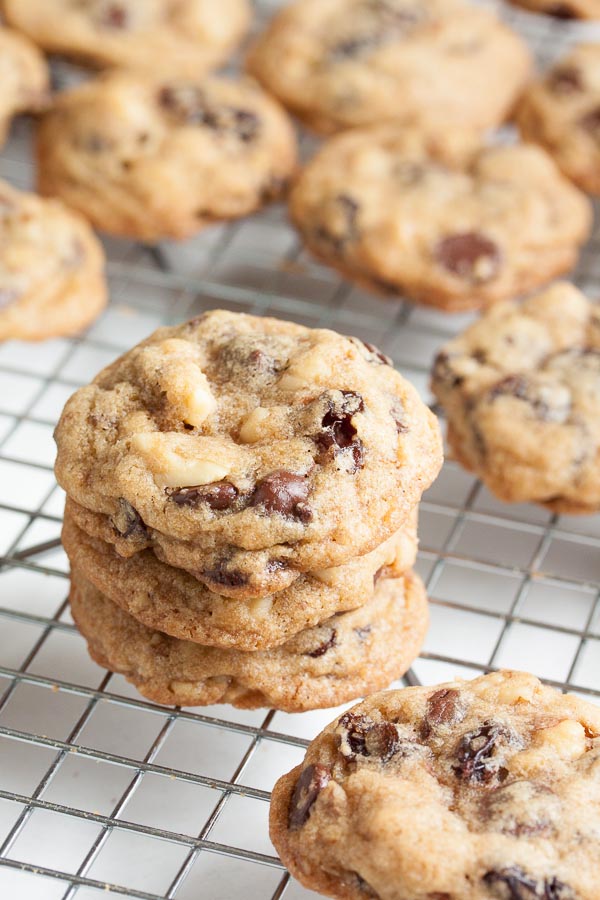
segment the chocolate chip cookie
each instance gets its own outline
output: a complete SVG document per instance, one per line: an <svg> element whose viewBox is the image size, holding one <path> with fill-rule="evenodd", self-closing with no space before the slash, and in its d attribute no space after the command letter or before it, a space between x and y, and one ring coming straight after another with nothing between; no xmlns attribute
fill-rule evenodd
<svg viewBox="0 0 600 900"><path fill-rule="evenodd" d="M588 20L600 19L600 0L509 0L514 4L534 12L544 14L558 19L569 20L573 19Z"/></svg>
<svg viewBox="0 0 600 900"><path fill-rule="evenodd" d="M474 150L451 134L441 141L425 137L422 132L385 125L377 129L358 130L333 137L306 166L291 195L291 215L308 248L323 261L337 268L344 276L379 291L403 294L421 303L451 311L478 308L532 289L573 267L591 226L591 208L588 200L561 175L551 158L534 145L497 146Z"/></svg>
<svg viewBox="0 0 600 900"><path fill-rule="evenodd" d="M110 66L137 68L154 74L161 71L170 76L183 75L195 76L220 64L241 39L247 28L250 16L249 0L153 0L23 0L1 0L0 7L8 22L29 36L33 41L46 50L72 56L102 67Z"/></svg>
<svg viewBox="0 0 600 900"><path fill-rule="evenodd" d="M58 335L68 335L78 332L94 320L106 303L107 292L104 274L104 255L101 247L85 220L58 201L43 199L33 194L18 191L5 182L0 180L0 341L10 339L38 340Z"/></svg>
<svg viewBox="0 0 600 900"><path fill-rule="evenodd" d="M23 112L40 110L48 100L49 80L48 70L42 54L24 37L9 29L0 27L0 83L2 87L0 94L0 144L4 142L11 121L14 115Z"/></svg>
<svg viewBox="0 0 600 900"><path fill-rule="evenodd" d="M600 306L591 303L575 287L562 282L521 304L514 302L498 305L440 351L433 367L432 388L449 417L448 438L455 456L468 468L475 472L499 498L513 502L536 501L558 512L587 513L600 510Z"/></svg>
<svg viewBox="0 0 600 900"><path fill-rule="evenodd" d="M434 129L437 134L453 128L481 133L500 124L509 113L528 76L531 58L525 43L491 13L456 0L300 0L279 11L251 51L247 63L249 71L308 125L323 134L389 120Z"/></svg>
<svg viewBox="0 0 600 900"><path fill-rule="evenodd" d="M76 392L67 404L56 430L58 480L71 499L75 522L88 533L113 542L124 556L151 546L168 563L186 569L221 595L249 598L273 593L287 587L303 572L344 564L355 556L368 553L402 527L441 466L441 442L437 422L413 389L378 349L355 338L272 319L214 310L175 328L162 328L100 373L92 383ZM78 508L92 512L91 522L76 517ZM95 520L103 531L94 531Z"/></svg>
<svg viewBox="0 0 600 900"><path fill-rule="evenodd" d="M404 573L414 564L417 547L415 523L394 535L370 553L339 567L318 570L302 575L287 590L252 601L229 599L212 592L185 571L165 565L148 549L128 559L119 556L111 545L89 536L78 527L71 517L68 502L62 535L62 541L73 568L85 573L86 578L104 595L146 626L181 639L208 645L247 651L262 650L280 645L302 630L316 625L335 614L357 608L370 600L380 577L395 577Z"/></svg>
<svg viewBox="0 0 600 900"><path fill-rule="evenodd" d="M527 89L518 108L517 123L524 137L541 145L551 154L562 171L583 189L593 194L600 195L600 44L591 44L578 47ZM597 12L600 19L600 4Z"/></svg>
<svg viewBox="0 0 600 900"><path fill-rule="evenodd" d="M167 80L132 73L114 72L59 95L52 110L43 119L38 132L39 188L43 194L57 195L87 216L96 227L109 233L153 241L168 237L185 238L214 222L244 216L280 195L296 164L296 139L290 122L278 104L251 82L222 79Z"/></svg>
<svg viewBox="0 0 600 900"><path fill-rule="evenodd" d="M227 702L242 709L269 706L292 712L336 705L385 686L405 672L418 653L424 638L428 619L427 602L422 582L412 573L400 578L380 578L372 599L360 609L340 614L295 636L281 647L252 653L208 647L167 636L144 626L99 592L78 570L73 570L70 599L73 617L87 641L91 655L99 664L125 675L143 695L155 702L188 706Z"/></svg>
<svg viewBox="0 0 600 900"><path fill-rule="evenodd" d="M596 706L542 685L535 676L516 672L498 672L474 680L385 692L368 698L335 721L309 746L304 763L276 782L271 802L271 837L285 865L306 886L340 900L597 900L600 859L596 813L600 798L600 712Z"/></svg>

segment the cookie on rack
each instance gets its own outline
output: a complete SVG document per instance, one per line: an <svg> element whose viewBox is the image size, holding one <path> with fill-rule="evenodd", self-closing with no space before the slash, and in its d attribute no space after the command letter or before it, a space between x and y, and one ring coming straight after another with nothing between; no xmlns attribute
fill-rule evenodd
<svg viewBox="0 0 600 900"><path fill-rule="evenodd" d="M600 712L596 706L545 686L531 674L504 671L466 681L384 692L363 701L326 728L310 745L303 763L278 781L271 796L270 835L284 863L304 886L340 900L451 900L597 900L600 857L595 810L600 802Z"/></svg>
<svg viewBox="0 0 600 900"><path fill-rule="evenodd" d="M151 550L145 550L128 559L118 555L112 545L88 535L77 526L72 517L68 500L61 539L73 567L85 573L86 579L108 598L146 626L181 639L208 645L247 651L263 650L283 644L295 634L316 625L333 615L360 607L372 598L378 579L383 575L395 577L404 573L414 565L417 549L416 514L410 524L369 553L342 566L318 570L301 575L290 587L278 593L251 601L243 601L224 597L212 591L188 573L160 562Z"/></svg>
<svg viewBox="0 0 600 900"><path fill-rule="evenodd" d="M306 571L340 565L375 548L403 526L441 467L441 443L437 421L414 390L377 349L358 340L280 320L214 310L177 327L160 329L111 365L68 401L56 430L58 480L73 502L74 519L86 532L112 542L124 556L152 546L165 562L188 570L217 593L245 599L281 591ZM91 512L91 521L83 521L74 514L80 509Z"/></svg>
<svg viewBox="0 0 600 900"><path fill-rule="evenodd" d="M39 340L59 335L75 334L88 325L99 315L107 300L103 251L87 222L60 202L17 190L4 181L0 181L0 341L11 339Z"/></svg>
<svg viewBox="0 0 600 900"><path fill-rule="evenodd" d="M293 189L290 202L291 215L308 248L322 261L337 268L343 275L378 291L402 294L416 301L450 311L479 308L533 289L572 268L591 227L592 215L590 201L563 176L547 153L532 145L476 147L453 134L437 139L392 124L374 129L356 130L331 138L306 167Z"/></svg>
<svg viewBox="0 0 600 900"><path fill-rule="evenodd" d="M448 439L456 459L479 476L493 493L507 502L535 501L563 513L590 513L600 510L600 308L569 283L559 283L522 303L510 302L496 306L458 337L450 341L437 356L433 369L432 389L445 410L448 420Z"/></svg>
<svg viewBox="0 0 600 900"><path fill-rule="evenodd" d="M281 107L250 81L220 78L167 80L128 72L113 72L61 94L39 126L37 145L39 165L38 182L41 193L59 196L88 217L94 226L109 233L150 241L188 237L211 223L243 216L280 196L296 165L296 138L291 123Z"/></svg>
<svg viewBox="0 0 600 900"><path fill-rule="evenodd" d="M576 48L527 89L517 110L517 123L524 137L541 145L551 154L562 171L584 190L596 195L600 194L600 44L587 44ZM600 19L600 4L597 13Z"/></svg>
<svg viewBox="0 0 600 900"><path fill-rule="evenodd" d="M514 5L522 7L536 13L544 14L561 20L600 20L600 0L510 0Z"/></svg>
<svg viewBox="0 0 600 900"><path fill-rule="evenodd" d="M404 674L417 655L423 642L428 620L427 601L423 585L416 575L410 573L398 578L380 578L373 598L361 608L335 616L296 635L281 647L250 653L233 649L225 650L167 636L143 625L99 592L76 568L72 573L70 601L75 622L88 643L91 655L100 665L125 675L143 695L155 702L187 706L226 703L242 708L272 707L292 712L337 705L383 687Z"/></svg>
<svg viewBox="0 0 600 900"><path fill-rule="evenodd" d="M0 145L4 142L12 118L19 113L40 110L48 100L49 84L49 75L47 66L43 56L29 40L16 32L0 26L0 83L2 87L0 94Z"/></svg>
<svg viewBox="0 0 600 900"><path fill-rule="evenodd" d="M101 67L114 66L140 69L154 74L161 71L170 76L181 75L195 76L219 65L239 43L249 25L250 11L248 0L196 0L62 0L0 0L0 8L9 23L26 34L44 50L71 56Z"/></svg>
<svg viewBox="0 0 600 900"><path fill-rule="evenodd" d="M246 64L250 72L309 126L322 134L390 120L432 128L443 134L448 128L481 133L504 122L530 73L530 55L525 42L489 12L457 0L299 0L279 11L251 50Z"/></svg>

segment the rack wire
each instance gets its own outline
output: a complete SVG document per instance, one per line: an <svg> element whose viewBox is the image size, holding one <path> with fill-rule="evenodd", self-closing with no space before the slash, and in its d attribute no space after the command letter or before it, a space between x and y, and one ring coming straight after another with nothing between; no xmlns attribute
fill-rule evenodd
<svg viewBox="0 0 600 900"><path fill-rule="evenodd" d="M0 349L0 896L22 900L97 900L108 893L141 900L264 898L292 900L314 896L289 880L267 837L268 794L277 776L299 762L309 740L337 713L334 709L298 715L217 707L199 710L159 707L142 699L121 677L104 672L90 660L70 618L66 597L68 568L59 540L63 496L53 480L52 428L67 397L106 363L161 324L175 323L214 306L277 316L357 334L381 346L428 399L427 374L435 348L470 321L470 316L447 316L400 301L379 300L351 286L303 254L282 208L274 207L251 219L212 229L183 245L150 246L106 240L112 301L105 315L82 336L33 346L10 343ZM529 669L553 684L596 700L600 695L600 517L560 517L530 506L506 506L493 499L476 480L450 461L422 504L420 570L430 592L432 624L423 653L403 681L429 683L506 666ZM558 22L503 7L502 13L528 38L543 66L583 37L599 40L598 28ZM29 123L20 121L0 158L0 175L25 188L31 180ZM590 293L600 289L599 234L584 251L575 281ZM58 79L70 78L70 69L58 66ZM263 16L276 3L261 3Z"/></svg>

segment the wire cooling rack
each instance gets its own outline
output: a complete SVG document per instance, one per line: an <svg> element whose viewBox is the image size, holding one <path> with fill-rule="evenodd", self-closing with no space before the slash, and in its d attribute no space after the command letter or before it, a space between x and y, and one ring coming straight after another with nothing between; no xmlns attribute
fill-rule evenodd
<svg viewBox="0 0 600 900"><path fill-rule="evenodd" d="M11 343L0 346L0 622L0 897L18 900L98 900L108 892L133 899L296 900L314 895L292 882L278 860L267 834L268 794L276 778L301 760L306 744L336 713L333 709L298 715L217 707L200 710L161 708L143 700L121 677L106 673L92 662L72 624L67 605L67 563L58 541L63 498L52 477L52 428L67 397L108 362L161 324L175 323L216 305L257 314L269 314L359 335L381 346L428 397L427 374L435 348L470 321L468 316L446 316L399 301L380 300L352 287L303 255L280 207L248 220L212 229L185 244L154 247L107 240L112 301L106 313L84 336L32 345ZM532 506L506 506L493 499L475 479L449 461L422 504L420 569L431 596L431 627L424 650L405 680L416 683L477 674L499 666L522 667L592 699L600 696L600 517L558 517ZM543 63L560 54L569 43L589 34L589 29L505 9L504 14L527 36ZM21 187L31 184L29 123L20 121L0 158L0 174ZM600 292L599 235L584 254L575 280L592 294Z"/></svg>

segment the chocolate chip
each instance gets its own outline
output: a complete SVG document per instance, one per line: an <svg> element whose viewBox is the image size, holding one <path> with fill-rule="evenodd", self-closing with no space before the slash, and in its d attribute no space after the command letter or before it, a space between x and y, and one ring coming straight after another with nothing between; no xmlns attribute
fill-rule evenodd
<svg viewBox="0 0 600 900"><path fill-rule="evenodd" d="M462 279L478 283L483 283L492 280L498 273L501 263L501 255L498 245L485 235L478 232L467 232L448 236L440 240L434 248L434 257L437 263L448 271Z"/></svg>
<svg viewBox="0 0 600 900"><path fill-rule="evenodd" d="M502 744L506 742L507 734L503 726L493 723L487 722L480 728L463 736L460 742L457 753L458 764L454 769L455 774L465 782L488 783L495 779L502 781L507 777L508 771L501 765L500 754L496 755Z"/></svg>
<svg viewBox="0 0 600 900"><path fill-rule="evenodd" d="M236 107L216 105L209 100L202 89L195 85L163 86L158 94L158 104L181 124L204 126L220 134L230 134L244 143L249 143L256 139L260 131L260 119L253 111Z"/></svg>
<svg viewBox="0 0 600 900"><path fill-rule="evenodd" d="M513 866L498 870L493 870L486 873L483 877L483 881L492 891L494 896L503 900L575 900L575 895L571 888L554 877L539 880L525 873L523 869L517 866Z"/></svg>
<svg viewBox="0 0 600 900"><path fill-rule="evenodd" d="M220 561L211 569L207 570L202 573L202 579L217 586L232 588L244 587L248 582L247 576L233 565L229 560L225 559Z"/></svg>
<svg viewBox="0 0 600 900"><path fill-rule="evenodd" d="M385 35L382 31L378 31L355 36L336 43L329 51L327 56L330 61L335 63L346 59L352 59L365 54L380 46L385 40Z"/></svg>
<svg viewBox="0 0 600 900"><path fill-rule="evenodd" d="M552 71L548 77L548 87L554 93L564 95L569 95L580 92L584 89L583 77L581 71L574 66L563 66Z"/></svg>
<svg viewBox="0 0 600 900"><path fill-rule="evenodd" d="M570 392L566 387L556 386L536 382L522 374L508 375L489 388L486 398L490 403L501 397L509 396L523 401L527 403L538 419L546 422L563 423L568 419L571 411L571 397Z"/></svg>
<svg viewBox="0 0 600 900"><path fill-rule="evenodd" d="M526 836L543 836L548 837L556 833L561 814L561 804L559 799L549 787L524 780L518 780L502 786L482 797L481 806L481 814L487 823L487 827L515 837Z"/></svg>
<svg viewBox="0 0 600 900"><path fill-rule="evenodd" d="M218 354L220 366L234 378L242 377L253 381L273 376L283 369L286 361L279 358L278 351L281 352L281 348L274 342L266 338L255 335L238 335L230 340L221 347Z"/></svg>
<svg viewBox="0 0 600 900"><path fill-rule="evenodd" d="M372 16L372 23L370 28L359 34L352 35L334 44L330 49L328 55L329 61L334 63L348 59L352 59L366 54L384 44L406 36L424 21L426 14L417 6L401 6L388 0L368 0L364 5Z"/></svg>
<svg viewBox="0 0 600 900"><path fill-rule="evenodd" d="M428 696L425 717L422 724L421 731L424 738L428 737L441 726L453 725L461 722L467 712L460 691L453 689L441 689Z"/></svg>
<svg viewBox="0 0 600 900"><path fill-rule="evenodd" d="M358 347L364 357L371 363L378 365L384 365L393 366L393 362L391 358L384 354L379 348L372 344L351 336L348 339L357 347Z"/></svg>
<svg viewBox="0 0 600 900"><path fill-rule="evenodd" d="M310 815L312 807L321 791L326 787L332 777L330 771L326 766L317 763L307 766L302 772L297 782L290 802L288 823L290 830L298 830L303 827Z"/></svg>
<svg viewBox="0 0 600 900"><path fill-rule="evenodd" d="M361 756L374 758L386 762L397 753L401 745L397 730L393 724L388 722L376 722L368 716L348 712L340 718L338 726L343 729L340 748L342 755L350 759Z"/></svg>
<svg viewBox="0 0 600 900"><path fill-rule="evenodd" d="M329 200L324 210L324 221L318 226L315 232L316 241L326 245L329 252L339 255L343 252L347 244L357 239L359 234L358 223L358 216L360 208L359 203L347 194L341 194Z"/></svg>
<svg viewBox="0 0 600 900"><path fill-rule="evenodd" d="M321 430L315 437L315 441L323 452L326 459L333 455L334 457L340 452L346 452L350 455L351 463L348 470L350 474L355 474L364 464L364 448L362 442L357 437L357 429L352 423L352 419L355 415L364 411L364 402L362 397L359 393L352 391L338 391L324 395L328 408L321 422Z"/></svg>
<svg viewBox="0 0 600 900"><path fill-rule="evenodd" d="M148 537L148 532L146 526L137 510L124 498L119 498L118 502L119 508L117 512L112 518L112 523L119 534L124 538L133 538Z"/></svg>
<svg viewBox="0 0 600 900"><path fill-rule="evenodd" d="M236 501L239 492L235 486L225 481L221 481L201 486L176 489L169 491L169 496L177 505L195 508L206 505L211 509L217 511L230 510Z"/></svg>
<svg viewBox="0 0 600 900"><path fill-rule="evenodd" d="M460 387L464 381L464 377L456 374L452 367L451 358L446 351L440 351L435 358L432 371L432 378L434 383L445 385L451 388Z"/></svg>
<svg viewBox="0 0 600 900"><path fill-rule="evenodd" d="M268 513L277 513L289 518L296 518L305 523L312 519L312 513L306 502L309 492L309 482L304 476L282 470L272 473L259 481L250 499L250 506L262 506Z"/></svg>
<svg viewBox="0 0 600 900"><path fill-rule="evenodd" d="M321 657L323 655L330 649L336 645L337 635L336 629L331 629L329 637L312 650L304 654L310 657L315 658Z"/></svg>
<svg viewBox="0 0 600 900"><path fill-rule="evenodd" d="M577 15L573 7L565 3L557 3L547 8L546 12L549 15L564 20L571 20L577 18Z"/></svg>
<svg viewBox="0 0 600 900"><path fill-rule="evenodd" d="M80 143L84 151L95 155L101 153L108 151L112 145L110 140L96 133L93 133L86 135Z"/></svg>
<svg viewBox="0 0 600 900"><path fill-rule="evenodd" d="M591 134L595 139L600 140L600 107L597 107L590 111L580 118L579 123L580 126Z"/></svg>

